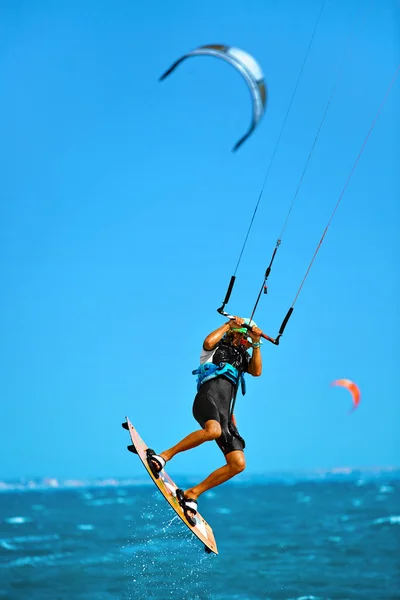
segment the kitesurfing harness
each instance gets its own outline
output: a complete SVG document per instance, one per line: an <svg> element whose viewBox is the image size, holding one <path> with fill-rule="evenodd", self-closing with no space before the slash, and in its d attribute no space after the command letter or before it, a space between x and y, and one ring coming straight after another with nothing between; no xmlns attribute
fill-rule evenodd
<svg viewBox="0 0 400 600"><path fill-rule="evenodd" d="M217 377L221 376L231 381L234 385L232 396L230 400L230 404L228 420L228 426L230 433L240 441L245 449L245 441L240 435L233 421L233 413L238 390L240 384L242 393L244 396L246 392L246 386L244 374L242 370L236 368L228 362L222 361L217 364L210 362L206 362L202 364L196 369L192 371L192 375L197 375L197 392L203 383Z"/></svg>
<svg viewBox="0 0 400 600"><path fill-rule="evenodd" d="M201 385L213 378L220 376L223 376L230 380L237 388L240 383L243 396L246 392L246 386L244 376L244 374L230 364L225 362L221 362L218 364L207 362L202 364L196 369L192 371L192 375L198 375L197 380L197 391L199 391Z"/></svg>

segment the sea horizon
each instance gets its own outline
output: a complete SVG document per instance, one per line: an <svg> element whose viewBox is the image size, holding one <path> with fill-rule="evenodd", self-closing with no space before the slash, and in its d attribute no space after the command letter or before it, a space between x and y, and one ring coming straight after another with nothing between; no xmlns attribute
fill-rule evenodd
<svg viewBox="0 0 400 600"><path fill-rule="evenodd" d="M289 483L312 481L330 481L355 480L360 485L365 481L383 478L395 480L400 480L400 466L386 465L384 466L367 466L300 469L270 470L263 473L253 472L246 472L225 484L228 485L263 484L270 483ZM152 485L151 478L145 475L135 477L129 476L123 477L103 476L83 478L61 478L53 476L40 476L8 478L0 479L0 492L15 491L26 491L50 489L72 489L90 487L125 487L143 485ZM207 472L201 473L177 474L176 477L186 482L197 481L199 477L206 476Z"/></svg>

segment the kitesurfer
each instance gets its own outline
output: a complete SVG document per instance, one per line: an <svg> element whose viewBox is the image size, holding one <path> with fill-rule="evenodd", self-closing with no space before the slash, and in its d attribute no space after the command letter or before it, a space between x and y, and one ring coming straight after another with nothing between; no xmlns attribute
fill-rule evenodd
<svg viewBox="0 0 400 600"><path fill-rule="evenodd" d="M188 520L193 525L197 524L193 518L197 511L197 498L206 491L225 482L244 470L245 466L244 450L245 444L236 427L234 416L230 413L240 383L244 394L244 372L256 377L262 374L261 339L261 331L252 320L235 317L205 337L200 358L200 366L193 373L198 375L197 384L197 393L193 405L193 414L202 429L192 432L173 447L160 453L148 455L149 465L156 479L167 462L179 453L194 448L207 441L215 440L225 456L226 464L213 472L201 483L185 491L177 489L177 497ZM252 355L247 351L252 347ZM245 323L250 329L244 328Z"/></svg>

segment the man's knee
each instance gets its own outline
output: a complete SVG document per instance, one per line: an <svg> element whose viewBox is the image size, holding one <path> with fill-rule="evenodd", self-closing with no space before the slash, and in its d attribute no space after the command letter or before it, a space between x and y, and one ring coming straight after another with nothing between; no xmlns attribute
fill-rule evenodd
<svg viewBox="0 0 400 600"><path fill-rule="evenodd" d="M222 432L220 424L216 421L212 420L206 422L204 431L206 439L210 441L218 439L220 437Z"/></svg>
<svg viewBox="0 0 400 600"><path fill-rule="evenodd" d="M245 470L246 464L245 458L243 452L234 452L229 456L228 463L232 471L236 474L237 474L241 472Z"/></svg>

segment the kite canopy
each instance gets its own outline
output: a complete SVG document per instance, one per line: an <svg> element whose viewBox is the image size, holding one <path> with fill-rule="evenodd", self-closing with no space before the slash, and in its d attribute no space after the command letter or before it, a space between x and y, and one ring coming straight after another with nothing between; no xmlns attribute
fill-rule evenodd
<svg viewBox="0 0 400 600"><path fill-rule="evenodd" d="M340 379L335 381L330 385L335 386L340 386L345 388L349 390L352 396L353 402L353 411L357 407L360 401L361 394L360 390L356 384L352 381L348 379Z"/></svg>
<svg viewBox="0 0 400 600"><path fill-rule="evenodd" d="M187 58L194 56L204 55L213 56L226 61L238 70L245 79L250 89L253 105L253 115L250 127L244 136L232 147L235 152L247 139L251 135L258 125L264 113L267 100L267 90L261 68L255 59L248 53L238 48L219 44L211 44L202 46L184 55L180 58L160 77L160 81L164 79L173 72L180 63Z"/></svg>

